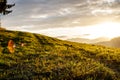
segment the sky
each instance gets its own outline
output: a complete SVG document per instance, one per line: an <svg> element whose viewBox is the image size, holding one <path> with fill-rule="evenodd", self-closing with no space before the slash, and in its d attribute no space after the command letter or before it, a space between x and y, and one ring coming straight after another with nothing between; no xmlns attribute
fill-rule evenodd
<svg viewBox="0 0 120 80"><path fill-rule="evenodd" d="M93 39L101 37L106 37L111 39L112 38L120 36L120 0L8 0L8 3L16 3L16 5L11 9L13 10L12 14L6 15L7 16L2 16L2 26L3 26L7 29L21 31L25 31L37 33L47 35L52 37L56 37L62 39L78 38L82 38Z"/></svg>

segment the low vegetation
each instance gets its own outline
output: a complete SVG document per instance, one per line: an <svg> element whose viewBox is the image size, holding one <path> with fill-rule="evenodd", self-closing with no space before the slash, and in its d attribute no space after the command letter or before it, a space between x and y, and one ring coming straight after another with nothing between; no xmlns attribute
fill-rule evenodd
<svg viewBox="0 0 120 80"><path fill-rule="evenodd" d="M120 80L120 49L101 46L77 43L65 41L37 34L34 34L25 32L11 31L3 30L1 31L0 32L0 80L7 80L5 79L12 80L18 80L16 79L25 80L78 80ZM14 54L12 54L8 51L7 46L9 40L13 40L15 44L16 45ZM25 44L22 47L21 44Z"/></svg>

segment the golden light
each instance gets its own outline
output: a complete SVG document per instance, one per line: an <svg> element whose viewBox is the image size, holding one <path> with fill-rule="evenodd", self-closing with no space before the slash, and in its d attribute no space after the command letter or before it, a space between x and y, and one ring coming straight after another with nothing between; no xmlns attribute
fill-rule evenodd
<svg viewBox="0 0 120 80"><path fill-rule="evenodd" d="M105 22L95 25L91 26L87 29L86 29L88 33L92 34L91 35L91 36L88 37L90 38L103 37L113 38L116 37L120 36L120 23L114 22Z"/></svg>
<svg viewBox="0 0 120 80"><path fill-rule="evenodd" d="M105 37L110 39L116 37L120 36L120 23L116 22L112 22L108 21L110 22L106 21L108 22L103 22L99 24L87 26L83 26L71 27L65 27L57 28L49 29L41 30L39 33L50 36L54 37L59 36L66 36L66 38L81 38L94 39L102 37ZM85 34L89 34L90 35L85 35Z"/></svg>

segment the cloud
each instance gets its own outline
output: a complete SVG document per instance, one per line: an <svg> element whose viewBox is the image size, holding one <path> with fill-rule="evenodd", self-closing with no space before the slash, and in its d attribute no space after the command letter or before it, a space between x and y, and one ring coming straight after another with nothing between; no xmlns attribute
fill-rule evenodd
<svg viewBox="0 0 120 80"><path fill-rule="evenodd" d="M104 15L112 14L113 12L113 10L111 9L96 9L91 11L92 14L97 16L98 15L102 13Z"/></svg>
<svg viewBox="0 0 120 80"><path fill-rule="evenodd" d="M17 6L13 7L13 13L4 17L3 20L3 26L11 27L16 26L21 26L28 25L26 26L33 25L34 25L33 29L36 30L38 30L50 28L67 27L74 27L78 26L83 27L87 25L90 25L95 24L102 21L107 19L110 20L110 19L114 20L118 20L119 18L120 10L119 6L120 2L120 0L23 0L16 0L16 5ZM9 0L10 3L12 3L12 0ZM28 30L31 30L31 28L29 29L28 27ZM21 28L22 30L22 27Z"/></svg>
<svg viewBox="0 0 120 80"><path fill-rule="evenodd" d="M59 10L58 13L62 16L68 15L72 13L72 11L75 11L71 8L63 8Z"/></svg>
<svg viewBox="0 0 120 80"><path fill-rule="evenodd" d="M48 15L46 14L42 14L44 15L32 15L29 17L34 18L38 18L43 19L48 18Z"/></svg>
<svg viewBox="0 0 120 80"><path fill-rule="evenodd" d="M29 29L33 29L34 25L28 25L30 26L26 25L22 25L24 26L20 26L8 27L9 30L13 30L20 31L18 30L30 32ZM32 31L31 30L31 32L32 32Z"/></svg>

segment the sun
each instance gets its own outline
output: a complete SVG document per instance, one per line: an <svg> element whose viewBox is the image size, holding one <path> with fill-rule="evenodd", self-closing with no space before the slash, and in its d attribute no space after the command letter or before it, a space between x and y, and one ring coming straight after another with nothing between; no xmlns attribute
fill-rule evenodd
<svg viewBox="0 0 120 80"><path fill-rule="evenodd" d="M114 22L110 21L112 22L108 21L107 22L103 22L92 26L90 26L88 30L91 35L91 36L88 37L90 38L101 37L105 37L112 38L120 36L120 23L116 22Z"/></svg>

